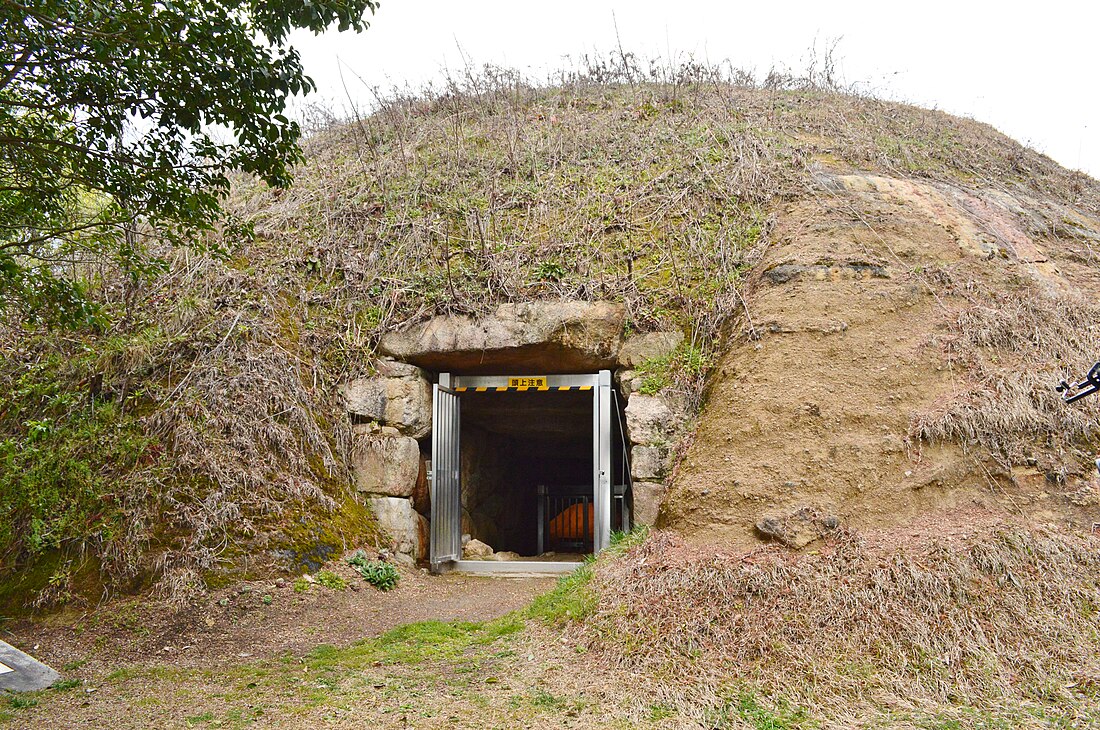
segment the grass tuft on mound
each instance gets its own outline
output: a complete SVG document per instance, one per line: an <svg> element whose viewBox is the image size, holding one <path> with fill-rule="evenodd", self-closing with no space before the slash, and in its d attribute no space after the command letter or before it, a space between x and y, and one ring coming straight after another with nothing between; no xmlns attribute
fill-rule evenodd
<svg viewBox="0 0 1100 730"><path fill-rule="evenodd" d="M620 560L601 562L588 585L596 603L580 621L573 622L571 637L601 664L643 675L660 685L661 700L691 714L788 718L774 727L801 727L806 712L826 717L882 715L924 718L935 727L967 715L1013 720L1048 718L1075 726L1100 719L1100 558L1096 539L1018 527L995 527L903 545L872 546L852 534L843 534L818 554L797 556L774 547L734 556L696 550L669 533L659 533L625 553Z"/></svg>

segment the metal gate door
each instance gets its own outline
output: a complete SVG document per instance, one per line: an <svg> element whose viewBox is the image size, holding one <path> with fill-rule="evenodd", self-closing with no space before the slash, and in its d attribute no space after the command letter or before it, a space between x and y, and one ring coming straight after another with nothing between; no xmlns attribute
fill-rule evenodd
<svg viewBox="0 0 1100 730"><path fill-rule="evenodd" d="M461 557L461 494L460 471L460 400L456 392L440 385L433 385L432 470L431 491L430 558L433 567L446 561L457 560Z"/></svg>

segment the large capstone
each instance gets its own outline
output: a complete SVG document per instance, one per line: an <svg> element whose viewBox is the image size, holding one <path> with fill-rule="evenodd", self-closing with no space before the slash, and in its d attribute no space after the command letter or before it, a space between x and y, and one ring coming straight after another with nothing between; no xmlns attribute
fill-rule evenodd
<svg viewBox="0 0 1100 730"><path fill-rule="evenodd" d="M459 371L464 373L589 372L615 367L622 341L625 312L623 305L605 302L563 301L536 302L500 305L491 315L480 317L460 315L438 316L405 331L384 334L379 348L388 355L433 371Z"/></svg>
<svg viewBox="0 0 1100 730"><path fill-rule="evenodd" d="M416 512L410 499L399 497L373 497L366 500L379 526L389 540L388 546L393 552L416 558L423 554L421 545L422 517Z"/></svg>
<svg viewBox="0 0 1100 730"><path fill-rule="evenodd" d="M430 382L423 371L414 366L393 362L382 362L377 375L352 381L343 387L343 393L348 411L357 422L375 422L396 428L400 433L415 438L422 438L431 431L432 392Z"/></svg>
<svg viewBox="0 0 1100 730"><path fill-rule="evenodd" d="M420 451L417 443L412 437L379 435L381 436L357 436L352 452L352 472L355 486L361 492L398 497L412 497L416 489L421 466Z"/></svg>

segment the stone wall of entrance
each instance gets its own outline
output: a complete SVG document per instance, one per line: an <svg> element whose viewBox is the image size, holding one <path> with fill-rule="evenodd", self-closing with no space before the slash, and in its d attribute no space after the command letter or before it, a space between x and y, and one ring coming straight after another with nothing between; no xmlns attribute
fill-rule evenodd
<svg viewBox="0 0 1100 730"><path fill-rule="evenodd" d="M667 490L674 453L690 414L683 400L662 392L647 392L641 366L668 356L683 342L682 332L670 331L624 336L625 308L615 303L567 301L502 305L489 317L441 316L382 338L380 349L389 356L377 362L372 375L346 383L342 389L354 435L351 468L356 487L369 501L394 553L421 560L428 556L428 526L431 510L425 463L431 436L431 384L437 372L520 374L586 372L612 368L623 403L633 485L633 511L635 524L655 525Z"/></svg>

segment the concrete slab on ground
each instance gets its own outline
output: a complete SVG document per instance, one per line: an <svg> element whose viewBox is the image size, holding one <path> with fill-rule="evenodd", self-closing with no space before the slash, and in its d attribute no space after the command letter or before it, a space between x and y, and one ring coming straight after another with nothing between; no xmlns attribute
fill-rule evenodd
<svg viewBox="0 0 1100 730"><path fill-rule="evenodd" d="M5 642L0 641L0 692L5 691L17 692L34 691L45 689L60 679L58 672Z"/></svg>

